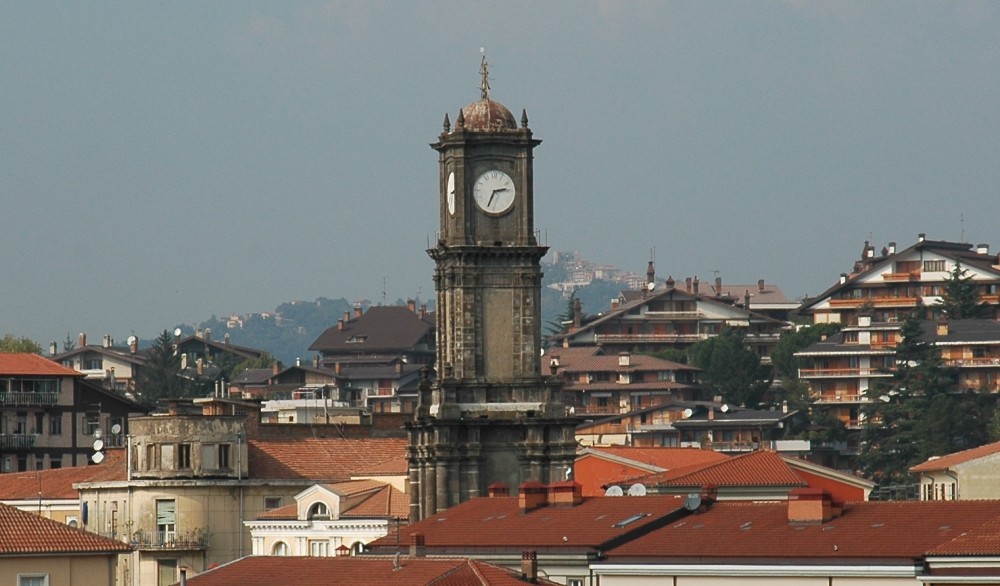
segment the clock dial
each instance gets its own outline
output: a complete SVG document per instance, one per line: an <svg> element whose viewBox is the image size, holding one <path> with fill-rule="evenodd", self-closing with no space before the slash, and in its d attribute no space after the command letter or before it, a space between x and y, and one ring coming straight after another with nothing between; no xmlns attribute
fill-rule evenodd
<svg viewBox="0 0 1000 586"><path fill-rule="evenodd" d="M516 192L514 183L510 176L500 170L490 170L479 176L473 187L473 195L478 206L486 213L492 215L501 215L509 211L514 203Z"/></svg>
<svg viewBox="0 0 1000 586"><path fill-rule="evenodd" d="M447 205L449 214L454 215L455 211L455 173L451 172L449 175L447 185Z"/></svg>

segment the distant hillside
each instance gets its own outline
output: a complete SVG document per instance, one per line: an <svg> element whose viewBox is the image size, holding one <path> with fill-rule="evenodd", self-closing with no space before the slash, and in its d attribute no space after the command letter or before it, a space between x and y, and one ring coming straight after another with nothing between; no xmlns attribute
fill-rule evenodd
<svg viewBox="0 0 1000 586"><path fill-rule="evenodd" d="M272 311L222 318L214 316L196 325L184 324L178 326L186 336L198 329L210 329L213 340L223 340L227 334L233 344L265 350L289 366L298 358L305 362L311 360L313 353L307 349L324 330L335 325L345 312L353 313L354 304L343 298L333 299L322 297L312 301L292 301L281 304ZM560 314L567 310L568 295L547 286L565 279L565 271L559 265L545 265L541 303L542 335L547 335ZM623 287L621 283L595 279L587 285L576 290L576 296L581 300L584 314L595 314L609 309L611 297L616 296ZM434 311L434 300L417 300L418 306L425 302L428 311ZM406 301L401 299L392 305L405 305ZM363 303L362 308L367 310L368 304Z"/></svg>

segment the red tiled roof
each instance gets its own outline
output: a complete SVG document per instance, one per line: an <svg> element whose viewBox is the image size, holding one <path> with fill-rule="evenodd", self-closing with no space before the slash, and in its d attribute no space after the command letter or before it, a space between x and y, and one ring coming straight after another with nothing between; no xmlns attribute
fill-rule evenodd
<svg viewBox="0 0 1000 586"><path fill-rule="evenodd" d="M728 558L736 562L751 559L764 560L863 558L876 559L915 559L929 552L952 553L995 553L1000 521L1000 501L881 501L846 503L841 516L822 524L793 524L788 521L788 504L783 502L758 503L727 501L714 503L705 512L684 518L607 552L609 561L626 562L639 558L663 561L697 558L718 561Z"/></svg>
<svg viewBox="0 0 1000 586"><path fill-rule="evenodd" d="M293 503L264 511L257 515L257 520L293 520L297 519L298 511L298 503Z"/></svg>
<svg viewBox="0 0 1000 586"><path fill-rule="evenodd" d="M691 467L684 469L675 469L642 477L634 480L650 486L701 486L713 484L719 486L807 486L806 482L799 477L777 453L769 450L760 450L730 458L705 466Z"/></svg>
<svg viewBox="0 0 1000 586"><path fill-rule="evenodd" d="M444 586L511 586L531 583L551 586L557 583L541 578L533 583L523 579L516 572L497 566L464 558L437 559L379 556L305 557L249 556L188 578L187 582L192 586L272 586L277 576L287 577L298 586L326 586L330 584L371 584L409 586L425 585Z"/></svg>
<svg viewBox="0 0 1000 586"><path fill-rule="evenodd" d="M390 485L386 485L361 502L341 514L341 518L356 518L391 517L395 519L406 520L409 516L409 499L407 495Z"/></svg>
<svg viewBox="0 0 1000 586"><path fill-rule="evenodd" d="M79 499L79 492L72 487L75 483L125 480L127 475L124 449L106 449L105 459L101 464L34 471L0 474L0 500L7 501L33 499Z"/></svg>
<svg viewBox="0 0 1000 586"><path fill-rule="evenodd" d="M72 369L67 368L57 363L36 354L26 353L0 353L0 374L4 375L23 376L31 375L44 376L68 376L83 377L84 375Z"/></svg>
<svg viewBox="0 0 1000 586"><path fill-rule="evenodd" d="M79 554L115 554L130 551L128 544L107 538L20 510L10 506L0 504L0 556L74 553Z"/></svg>
<svg viewBox="0 0 1000 586"><path fill-rule="evenodd" d="M959 464L963 464L976 459L995 454L1000 453L1000 441L974 448L939 457L932 458L922 463L910 468L910 472L927 472L947 469Z"/></svg>
<svg viewBox="0 0 1000 586"><path fill-rule="evenodd" d="M589 550L613 538L646 525L681 508L684 500L674 495L654 495L642 497L585 497L579 505L543 506L525 513L520 510L518 497L482 497L469 500L414 524L400 529L400 542L409 544L410 534L422 533L429 552L436 547L451 550L511 550L540 549ZM375 551L381 546L386 552L396 547L397 539L393 536L382 538L368 545Z"/></svg>
<svg viewBox="0 0 1000 586"><path fill-rule="evenodd" d="M306 438L291 440L249 440L248 445L248 462L250 478L259 479L302 479L322 481L346 481L355 476L363 475L391 460L396 460L405 456L408 440L399 438Z"/></svg>
<svg viewBox="0 0 1000 586"><path fill-rule="evenodd" d="M720 452L695 448L641 447L607 446L609 447L592 447L587 450L597 455L602 453L669 470L694 466L703 466L731 459L730 457Z"/></svg>

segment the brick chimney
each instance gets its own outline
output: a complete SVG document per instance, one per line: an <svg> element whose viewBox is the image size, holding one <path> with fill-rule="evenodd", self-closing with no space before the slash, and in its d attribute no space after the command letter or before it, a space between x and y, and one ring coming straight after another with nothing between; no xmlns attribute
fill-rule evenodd
<svg viewBox="0 0 1000 586"><path fill-rule="evenodd" d="M936 330L936 335L939 337L943 337L949 335L949 325L947 317L941 317L937 319Z"/></svg>
<svg viewBox="0 0 1000 586"><path fill-rule="evenodd" d="M715 279L715 293L716 297L722 297L722 277L718 275Z"/></svg>
<svg viewBox="0 0 1000 586"><path fill-rule="evenodd" d="M788 519L791 524L821 524L829 521L838 516L841 511L841 507L833 502L829 494L821 489L807 488L793 489L788 496Z"/></svg>
<svg viewBox="0 0 1000 586"><path fill-rule="evenodd" d="M425 536L421 533L414 533L410 535L410 549L409 556L415 558L422 558L426 556Z"/></svg>
<svg viewBox="0 0 1000 586"><path fill-rule="evenodd" d="M758 283L758 292L762 294L765 290L765 280L763 279L759 279L757 285Z"/></svg>
<svg viewBox="0 0 1000 586"><path fill-rule="evenodd" d="M416 301L411 299L407 301L407 307L410 312L415 313L416 313Z"/></svg>
<svg viewBox="0 0 1000 586"><path fill-rule="evenodd" d="M548 486L548 496L547 503L551 506L574 506L583 503L582 490L582 485L573 480L553 483Z"/></svg>
<svg viewBox="0 0 1000 586"><path fill-rule="evenodd" d="M363 309L362 309L361 305L357 305L355 306L354 307L354 318L358 318L362 317L363 313Z"/></svg>
<svg viewBox="0 0 1000 586"><path fill-rule="evenodd" d="M282 370L282 365L281 361L275 361L272 366L272 375L276 375L280 373Z"/></svg>
<svg viewBox="0 0 1000 586"><path fill-rule="evenodd" d="M510 492L509 487L507 484L500 482L495 482L487 487L487 494L489 498L510 497Z"/></svg>
<svg viewBox="0 0 1000 586"><path fill-rule="evenodd" d="M82 348L86 347L87 343L87 338L85 333L80 333L78 336L78 348Z"/></svg>
<svg viewBox="0 0 1000 586"><path fill-rule="evenodd" d="M693 279L692 284L692 293L696 295L700 294L699 293L699 280L697 276L696 275Z"/></svg>
<svg viewBox="0 0 1000 586"><path fill-rule="evenodd" d="M49 350L50 355L55 356L58 352L58 347L57 343L54 341L50 343Z"/></svg>
<svg viewBox="0 0 1000 586"><path fill-rule="evenodd" d="M535 481L526 481L519 486L519 507L522 513L526 513L541 507L547 503L547 488L545 484Z"/></svg>
<svg viewBox="0 0 1000 586"><path fill-rule="evenodd" d="M523 551L521 559L521 573L523 578L528 581L533 583L537 582L538 576L538 572L537 551Z"/></svg>
<svg viewBox="0 0 1000 586"><path fill-rule="evenodd" d="M426 304L421 304L420 306L419 315L422 319L423 318L427 317L427 308Z"/></svg>
<svg viewBox="0 0 1000 586"><path fill-rule="evenodd" d="M686 277L685 280L685 291L688 293L692 293L692 281L691 277Z"/></svg>

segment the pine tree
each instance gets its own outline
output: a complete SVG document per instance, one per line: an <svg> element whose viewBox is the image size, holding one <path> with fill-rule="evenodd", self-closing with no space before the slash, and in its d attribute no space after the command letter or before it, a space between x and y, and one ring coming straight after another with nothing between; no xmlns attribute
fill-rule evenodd
<svg viewBox="0 0 1000 586"><path fill-rule="evenodd" d="M701 381L704 388L712 394L721 396L725 402L752 408L757 407L765 391L770 387L772 380L770 369L761 364L759 356L750 349L745 339L745 333L742 329L726 327L719 335L700 342L689 349L690 363L703 370Z"/></svg>
<svg viewBox="0 0 1000 586"><path fill-rule="evenodd" d="M960 262L956 262L943 288L941 301L932 308L935 314L954 319L988 318L992 309L987 305L982 303L977 289L968 270L963 268Z"/></svg>
<svg viewBox="0 0 1000 586"><path fill-rule="evenodd" d="M184 397L189 396L195 391L194 386L191 382L179 376L181 361L180 356L175 353L173 336L165 329L152 344L147 361L136 377L136 390L139 400L148 405L155 405L160 399Z"/></svg>

